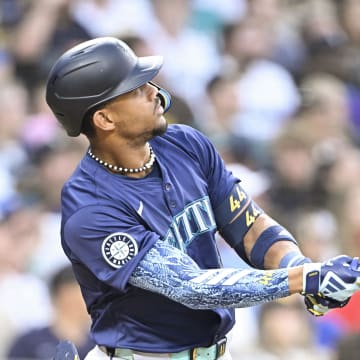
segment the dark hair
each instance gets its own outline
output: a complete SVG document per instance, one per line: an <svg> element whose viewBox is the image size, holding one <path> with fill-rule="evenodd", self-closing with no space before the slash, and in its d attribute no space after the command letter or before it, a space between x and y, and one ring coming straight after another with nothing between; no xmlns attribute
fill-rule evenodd
<svg viewBox="0 0 360 360"><path fill-rule="evenodd" d="M80 132L85 135L89 138L94 137L95 133L95 130L93 122L93 116L97 109L92 109L86 114L85 115L82 123L81 130Z"/></svg>
<svg viewBox="0 0 360 360"><path fill-rule="evenodd" d="M359 359L360 345L360 332L358 331L353 333L348 334L343 337L342 337L337 346L336 351L336 355L335 359L340 360L355 360Z"/></svg>
<svg viewBox="0 0 360 360"><path fill-rule="evenodd" d="M53 298L56 297L57 294L60 288L64 285L70 284L77 283L76 277L75 276L71 265L66 265L59 270L55 272L55 273L50 280L49 286L50 294Z"/></svg>

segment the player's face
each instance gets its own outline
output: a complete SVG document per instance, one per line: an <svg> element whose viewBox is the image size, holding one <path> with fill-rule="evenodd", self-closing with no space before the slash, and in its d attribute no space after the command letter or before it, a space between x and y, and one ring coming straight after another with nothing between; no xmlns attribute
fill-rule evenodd
<svg viewBox="0 0 360 360"><path fill-rule="evenodd" d="M147 83L144 85L116 98L116 99L106 106L112 119L115 123L117 131L122 137L126 137L130 140L140 138L147 140L156 136L161 135L167 130L167 122L163 115L164 110L160 104L160 100L157 96L158 89L151 84Z"/></svg>

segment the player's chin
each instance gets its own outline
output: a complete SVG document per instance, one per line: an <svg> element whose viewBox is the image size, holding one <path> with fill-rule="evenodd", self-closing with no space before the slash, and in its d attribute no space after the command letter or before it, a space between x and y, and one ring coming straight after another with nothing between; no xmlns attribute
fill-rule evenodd
<svg viewBox="0 0 360 360"><path fill-rule="evenodd" d="M162 115L161 115L156 125L153 130L153 137L162 135L166 132L168 125L166 118Z"/></svg>

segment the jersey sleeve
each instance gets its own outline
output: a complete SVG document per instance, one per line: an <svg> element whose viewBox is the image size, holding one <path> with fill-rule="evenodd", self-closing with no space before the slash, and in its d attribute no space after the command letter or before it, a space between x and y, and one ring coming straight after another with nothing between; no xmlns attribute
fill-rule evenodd
<svg viewBox="0 0 360 360"><path fill-rule="evenodd" d="M184 135L189 149L200 164L200 168L207 180L209 194L213 208L217 208L231 191L235 183L240 182L240 180L234 176L227 168L220 154L210 140L202 133L195 129L184 127L185 129Z"/></svg>
<svg viewBox="0 0 360 360"><path fill-rule="evenodd" d="M62 244L65 252L72 262L83 264L100 281L105 283L110 286L121 290L125 289L129 277L136 266L146 253L153 245L159 237L156 233L148 230L145 225L138 221L134 215L123 210L111 206L91 205L83 208L71 216L63 226L62 231Z"/></svg>

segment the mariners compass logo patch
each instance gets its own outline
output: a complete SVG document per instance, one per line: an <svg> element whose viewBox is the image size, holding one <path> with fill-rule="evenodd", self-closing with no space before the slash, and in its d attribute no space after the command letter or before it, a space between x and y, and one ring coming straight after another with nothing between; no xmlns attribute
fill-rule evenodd
<svg viewBox="0 0 360 360"><path fill-rule="evenodd" d="M115 268L119 268L128 262L138 253L138 249L137 244L134 238L128 234L119 232L112 234L105 238L102 244L102 253L104 257L108 264Z"/></svg>

